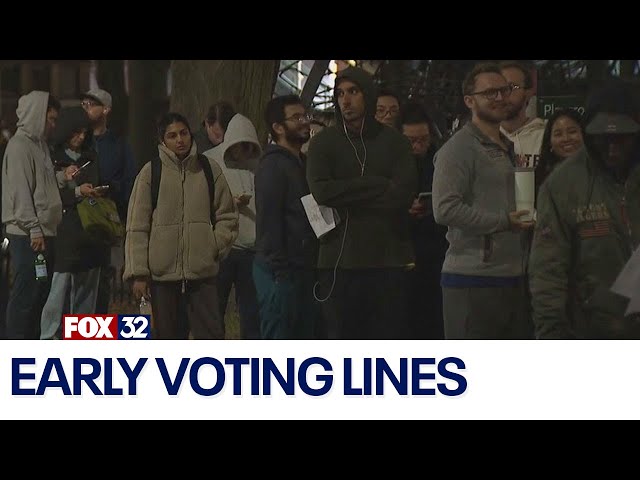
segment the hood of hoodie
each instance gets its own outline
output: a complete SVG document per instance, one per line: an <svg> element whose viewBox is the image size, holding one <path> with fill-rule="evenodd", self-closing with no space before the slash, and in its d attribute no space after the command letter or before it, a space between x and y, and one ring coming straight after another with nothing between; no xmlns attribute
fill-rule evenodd
<svg viewBox="0 0 640 480"><path fill-rule="evenodd" d="M344 131L344 125L342 115L337 96L336 88L343 80L347 79L355 83L362 89L365 101L365 106L363 134L364 137L373 136L377 134L383 127L375 118L377 95L372 76L363 69L356 67L349 67L337 73L336 77L334 91L334 97L335 115L337 127L340 131Z"/></svg>
<svg viewBox="0 0 640 480"><path fill-rule="evenodd" d="M546 124L546 120L538 117L536 117L511 133L504 131L505 135L509 137L510 136L514 136L528 133L534 131L540 130L544 130Z"/></svg>
<svg viewBox="0 0 640 480"><path fill-rule="evenodd" d="M235 114L228 125L223 143L220 146L220 156L224 161L225 165L229 168L243 169L255 171L260 157L262 153L262 148L258 140L257 132L253 124L250 119L241 114ZM246 142L253 143L258 148L256 158L250 160L249 165L242 165L237 162L233 161L227 153L228 150L231 146L241 142Z"/></svg>
<svg viewBox="0 0 640 480"><path fill-rule="evenodd" d="M33 91L20 97L18 101L18 105L16 110L17 120L17 129L23 132L30 137L40 139L44 139L44 135L48 102L49 100L49 93L44 91Z"/></svg>
<svg viewBox="0 0 640 480"><path fill-rule="evenodd" d="M78 106L62 108L56 122L56 126L52 134L51 143L55 146L60 146L65 144L71 137L73 133L87 127L87 135L85 141L85 145L89 144L90 138L90 120L84 108Z"/></svg>

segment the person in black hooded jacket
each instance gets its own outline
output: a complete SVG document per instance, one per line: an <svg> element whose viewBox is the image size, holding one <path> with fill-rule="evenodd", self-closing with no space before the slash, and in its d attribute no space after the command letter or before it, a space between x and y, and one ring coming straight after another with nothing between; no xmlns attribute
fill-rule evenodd
<svg viewBox="0 0 640 480"><path fill-rule="evenodd" d="M308 148L307 179L311 193L318 204L337 209L341 223L320 239L319 262L322 280L317 297L323 302L330 339L406 339L408 310L407 271L414 262L414 253L410 235L408 211L417 192L417 170L409 141L397 130L381 124L375 119L376 95L371 75L359 68L350 67L338 73L334 89L334 102L336 109L336 125L324 129L312 138Z"/></svg>
<svg viewBox="0 0 640 480"><path fill-rule="evenodd" d="M78 168L87 165L76 173L75 179L60 190L63 207L63 216L58 228L53 278L49 295L41 316L41 339L53 339L58 338L62 315L66 313L94 313L98 291L101 266L107 263L110 250L108 246L102 245L91 239L84 230L76 207L83 199L103 195L95 189L99 184L99 171L97 153L89 146L92 144L89 118L82 107L70 107L61 110L51 143L52 159L57 169L75 164ZM64 310L68 304L68 311Z"/></svg>

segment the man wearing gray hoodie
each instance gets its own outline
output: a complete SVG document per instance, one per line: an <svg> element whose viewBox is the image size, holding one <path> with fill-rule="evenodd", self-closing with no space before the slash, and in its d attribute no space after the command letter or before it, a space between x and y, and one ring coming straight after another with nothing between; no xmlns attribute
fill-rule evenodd
<svg viewBox="0 0 640 480"><path fill-rule="evenodd" d="M524 252L521 231L532 228L533 223L520 220L528 211L516 211L514 177L515 157L512 144L500 131L500 123L506 116L506 101L512 90L496 64L479 64L465 78L462 89L465 103L472 113L472 119L440 148L434 158L435 170L434 174L432 202L436 222L448 227L447 238L449 244L442 270L443 304L446 339L516 339L533 338L533 326L527 314L524 280Z"/></svg>
<svg viewBox="0 0 640 480"><path fill-rule="evenodd" d="M61 104L46 91L33 91L19 99L16 111L18 120L16 132L7 145L2 164L2 220L8 238L14 273L13 284L8 302L6 320L6 334L8 339L38 339L41 313L50 289L54 258L54 242L58 226L62 217L62 206L59 190L78 168L72 165L56 175L47 144L47 140L54 128ZM39 254L43 254L47 267L47 277L37 281L35 270L35 262Z"/></svg>
<svg viewBox="0 0 640 480"><path fill-rule="evenodd" d="M221 315L224 319L231 287L235 285L236 301L240 316L240 338L245 339L260 339L260 327L259 312L252 272L255 253L256 233L256 210L254 194L254 174L262 151L254 125L248 118L236 113L228 124L223 142L218 146L204 152L204 155L216 161L221 168L231 191L235 205L239 213L239 233L227 258L222 261L217 278Z"/></svg>

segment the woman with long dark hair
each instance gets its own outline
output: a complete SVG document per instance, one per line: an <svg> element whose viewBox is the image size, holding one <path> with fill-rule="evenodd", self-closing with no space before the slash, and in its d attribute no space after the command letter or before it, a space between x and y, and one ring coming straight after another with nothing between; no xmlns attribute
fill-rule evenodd
<svg viewBox="0 0 640 480"><path fill-rule="evenodd" d="M539 188L555 166L565 159L577 152L584 144L584 131L582 115L577 109L556 109L553 114L548 120L545 129L542 142L540 160L536 169L536 196Z"/></svg>

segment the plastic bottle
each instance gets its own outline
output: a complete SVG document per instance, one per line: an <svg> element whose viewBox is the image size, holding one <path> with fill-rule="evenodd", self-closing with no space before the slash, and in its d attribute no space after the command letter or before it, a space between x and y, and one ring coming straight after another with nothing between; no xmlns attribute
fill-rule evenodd
<svg viewBox="0 0 640 480"><path fill-rule="evenodd" d="M147 315L150 317L149 321L149 325L151 334L151 338L155 338L155 332L153 319L152 312L152 307L151 302L142 295L139 305L139 315Z"/></svg>
<svg viewBox="0 0 640 480"><path fill-rule="evenodd" d="M35 276L37 281L46 281L48 277L47 270L46 260L43 254L41 253L37 255L35 262Z"/></svg>
<svg viewBox="0 0 640 480"><path fill-rule="evenodd" d="M152 310L151 303L143 296L142 296L140 301L139 308L139 313L142 315L152 315Z"/></svg>

